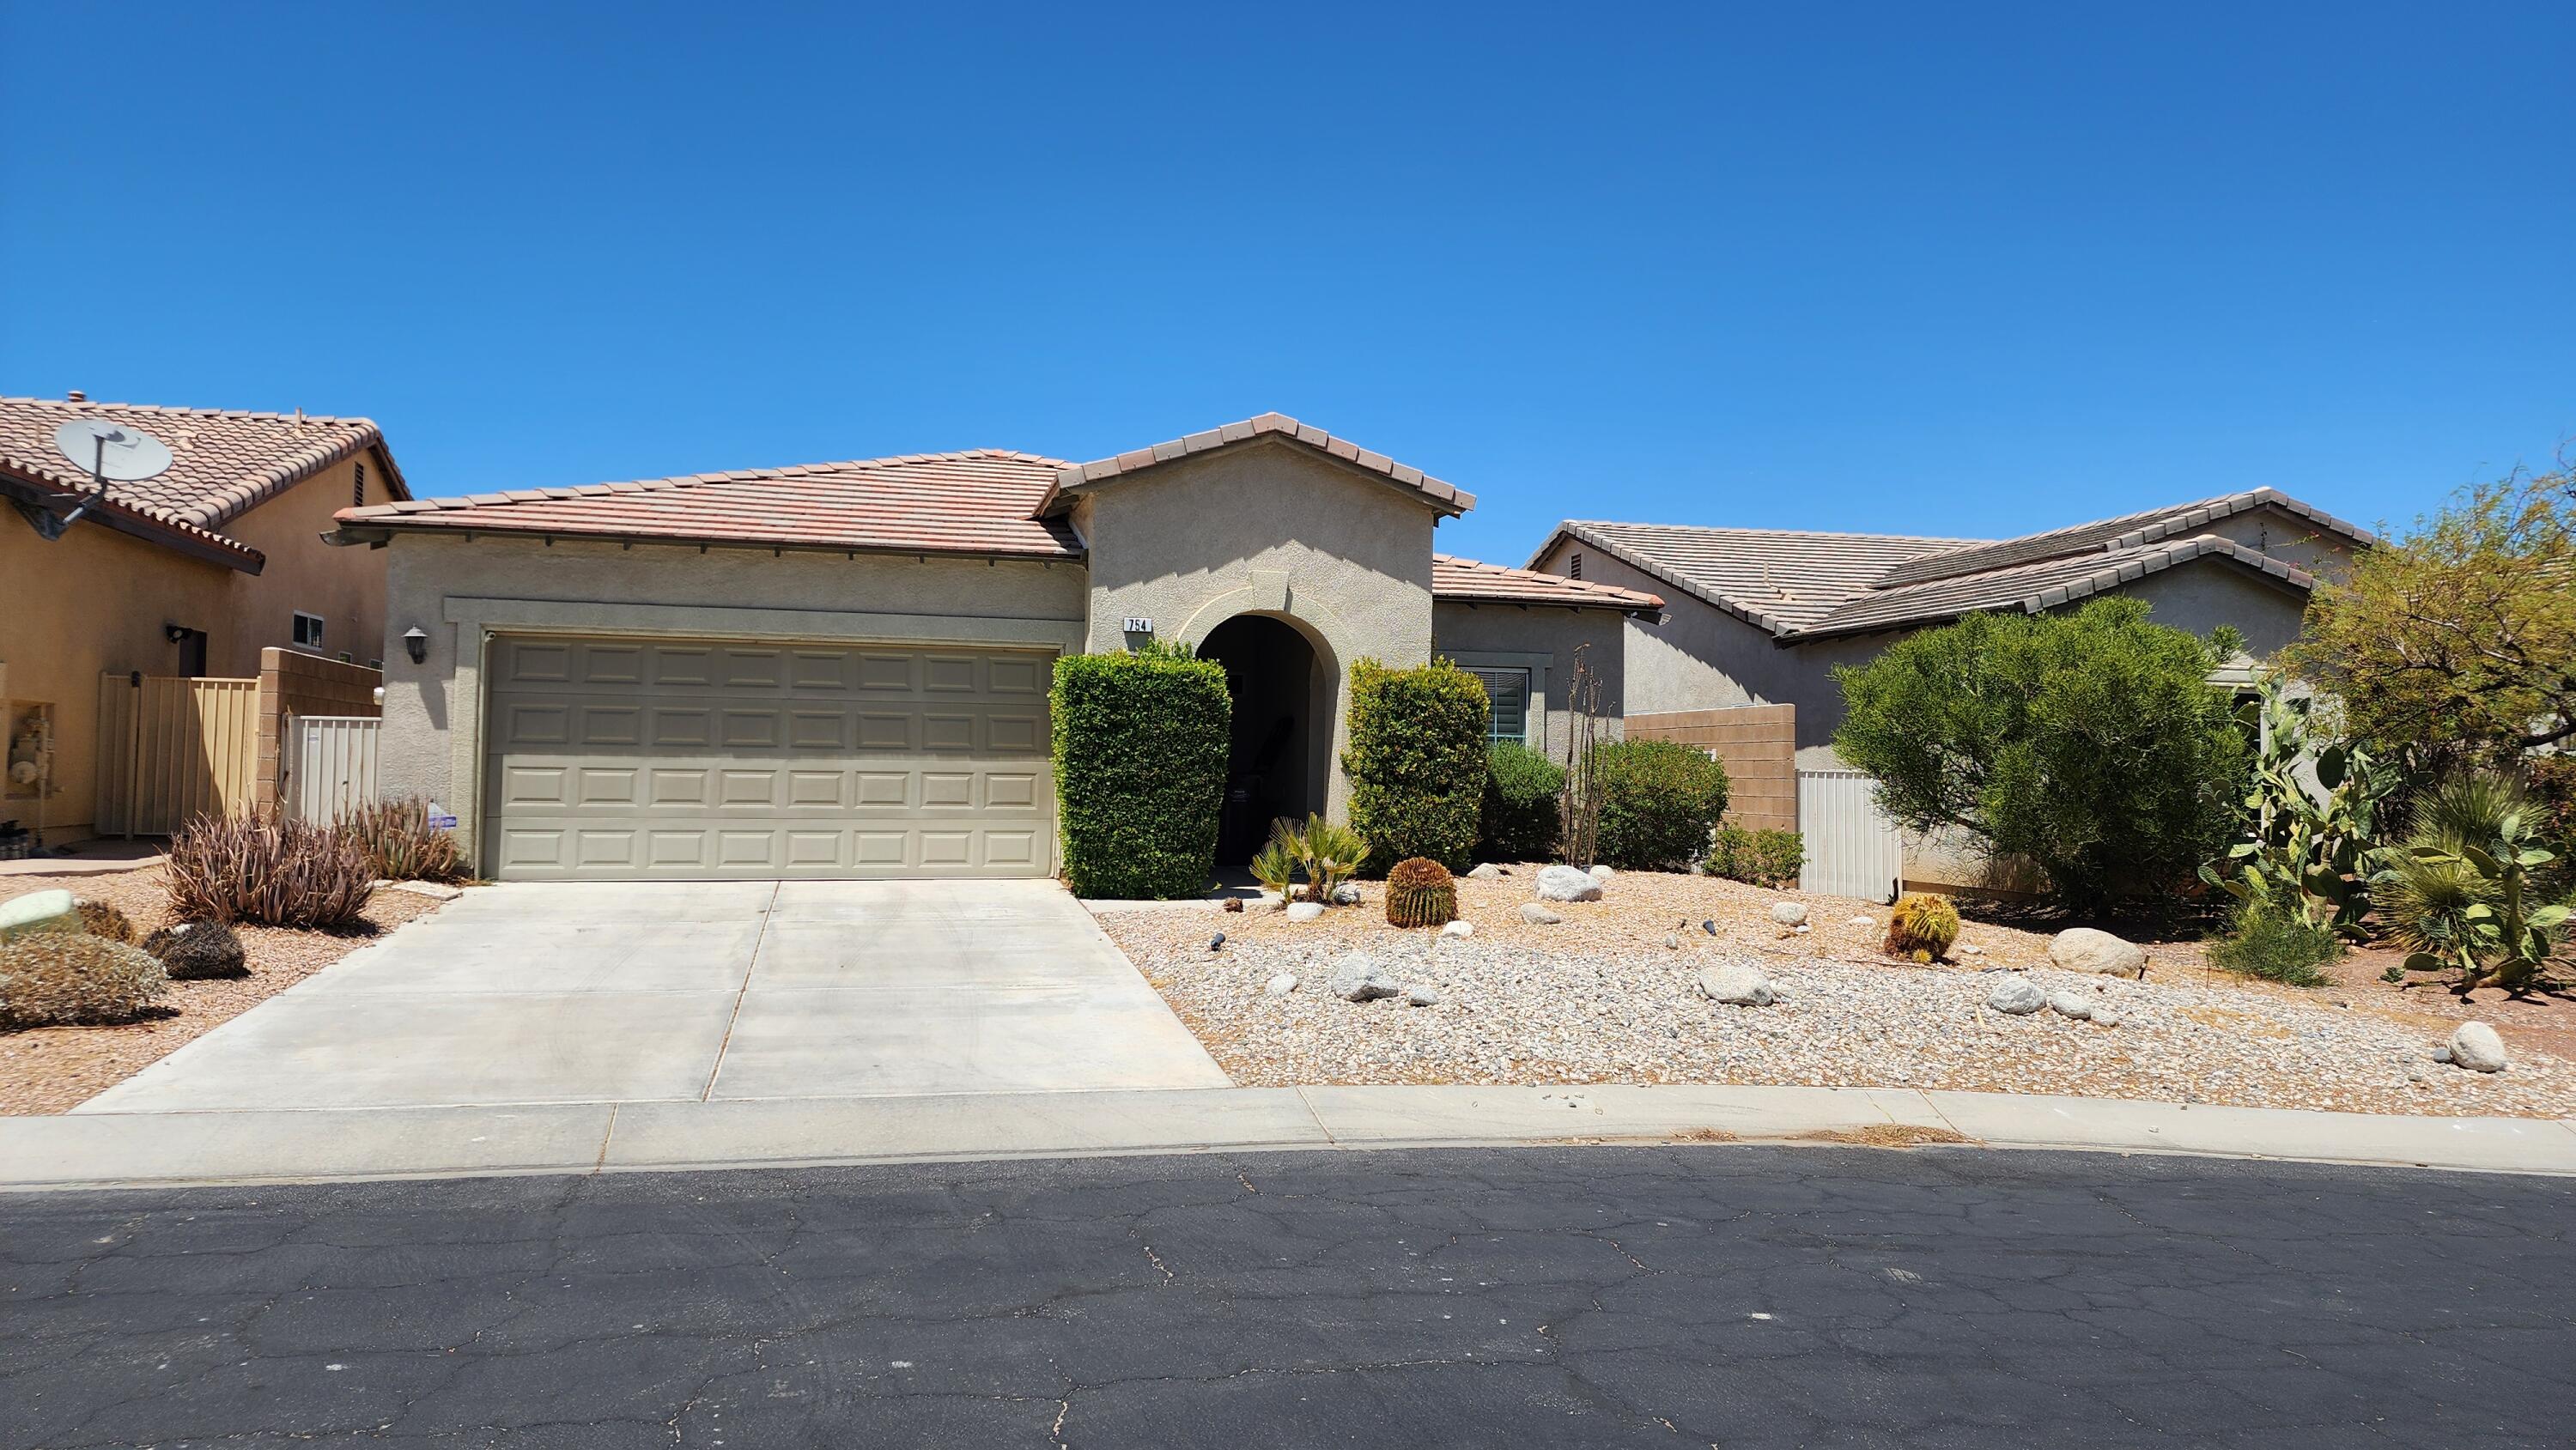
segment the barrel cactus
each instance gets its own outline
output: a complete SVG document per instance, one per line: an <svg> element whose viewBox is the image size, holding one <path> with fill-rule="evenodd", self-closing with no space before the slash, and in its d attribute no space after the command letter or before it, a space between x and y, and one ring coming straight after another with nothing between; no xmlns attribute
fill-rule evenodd
<svg viewBox="0 0 2576 1450"><path fill-rule="evenodd" d="M1456 919L1456 887L1451 873L1437 861L1416 857L1399 861L1388 873L1386 889L1386 916L1390 924L1400 927L1438 927Z"/></svg>
<svg viewBox="0 0 2576 1450"><path fill-rule="evenodd" d="M0 945L0 1020L17 1027L106 1023L132 1020L166 992L168 978L160 963L138 948L88 934L34 933Z"/></svg>
<svg viewBox="0 0 2576 1450"><path fill-rule="evenodd" d="M88 934L121 943L131 944L136 941L136 931L129 917L118 907L110 903L93 899L83 898L75 901L75 910Z"/></svg>
<svg viewBox="0 0 2576 1450"><path fill-rule="evenodd" d="M142 944L143 949L162 963L172 980L195 980L249 976L243 946L233 928L219 921L180 922L153 932Z"/></svg>
<svg viewBox="0 0 2576 1450"><path fill-rule="evenodd" d="M1904 895L1891 910L1883 951L1921 963L1929 963L1945 956L1958 937L1961 921L1955 905L1946 897L1921 892Z"/></svg>

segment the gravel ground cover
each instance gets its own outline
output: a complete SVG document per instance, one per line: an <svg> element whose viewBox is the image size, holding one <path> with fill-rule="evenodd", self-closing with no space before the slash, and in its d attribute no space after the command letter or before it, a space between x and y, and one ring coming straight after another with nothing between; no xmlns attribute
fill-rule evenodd
<svg viewBox="0 0 2576 1450"><path fill-rule="evenodd" d="M0 1030L0 1116L60 1113L127 1078L189 1042L408 921L436 909L438 902L408 892L378 889L363 908L366 928L342 934L255 926L238 927L251 975L238 979L175 981L163 1001L165 1013L136 1022L109 1026ZM0 900L57 887L117 906L130 917L140 936L168 922L166 882L159 866L129 872L58 877L31 875L0 876Z"/></svg>
<svg viewBox="0 0 2576 1450"><path fill-rule="evenodd" d="M1516 914L1533 895L1530 869L1494 882L1459 881L1461 915L1476 927L1466 940L1386 926L1376 883L1363 883L1363 904L1297 924L1272 911L1217 913L1187 909L1102 912L1100 922L1239 1084L1672 1082L1873 1086L2069 1094L2255 1106L2448 1115L2576 1115L2576 1066L2494 1015L2515 1055L2508 1071L2488 1077L2431 1060L2470 1008L2430 1011L2390 990L2282 988L2206 970L2197 945L2154 945L2146 981L2081 976L2048 967L2046 935L1970 921L1950 963L1918 968L1876 951L1885 909L1848 899L1770 892L1704 877L1628 872L1609 881L1604 902L1553 904L1564 924L1527 925ZM2047 992L2069 987L2118 1008L2122 1025L2107 1027L2046 1011L2012 1018L1984 1006L1996 970L2019 969ZM1418 1007L1399 997L1353 1005L1325 989L1334 962L1353 949L1375 955L1403 985L1429 987L1439 1001ZM1731 961L1756 964L1786 995L1769 1007L1720 1006L1697 992L1699 972ZM1787 934L1769 915L1781 899L1807 905L1810 931ZM1282 971L1301 980L1286 996L1264 989Z"/></svg>

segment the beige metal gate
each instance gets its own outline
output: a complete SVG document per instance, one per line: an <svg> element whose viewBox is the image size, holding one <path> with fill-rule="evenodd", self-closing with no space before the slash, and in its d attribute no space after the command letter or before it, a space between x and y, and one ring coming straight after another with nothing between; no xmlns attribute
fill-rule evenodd
<svg viewBox="0 0 2576 1450"><path fill-rule="evenodd" d="M281 795L292 816L318 822L336 822L377 800L378 744L383 721L376 717L290 716L285 734L292 755Z"/></svg>
<svg viewBox="0 0 2576 1450"><path fill-rule="evenodd" d="M1875 778L1863 772L1847 770L1805 770L1797 773L1798 825L1805 850L1799 885L1802 891L1887 902L1894 900L1903 871L1903 842L1899 830L1878 805Z"/></svg>
<svg viewBox="0 0 2576 1450"><path fill-rule="evenodd" d="M98 832L128 835L170 835L196 814L240 814L254 808L258 770L258 704L256 680L109 674L100 679L95 821Z"/></svg>
<svg viewBox="0 0 2576 1450"><path fill-rule="evenodd" d="M1052 652L920 645L846 645L781 641L500 636L488 648L482 834L485 868L500 879L1041 876L1053 868L1053 808L1047 702Z"/></svg>

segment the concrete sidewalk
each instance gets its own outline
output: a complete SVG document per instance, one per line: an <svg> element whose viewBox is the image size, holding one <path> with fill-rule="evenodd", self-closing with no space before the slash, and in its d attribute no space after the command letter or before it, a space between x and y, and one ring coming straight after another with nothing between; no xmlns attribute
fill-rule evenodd
<svg viewBox="0 0 2576 1450"><path fill-rule="evenodd" d="M0 1190L359 1178L704 1169L732 1167L1281 1149L1337 1150L1580 1141L1777 1141L1900 1125L1961 1135L1989 1147L2175 1153L2576 1176L2576 1123L2542 1119L2405 1117L1889 1089L1616 1085L1591 1087L1338 1087L1156 1090L203 1113L126 1112L0 1119Z"/></svg>

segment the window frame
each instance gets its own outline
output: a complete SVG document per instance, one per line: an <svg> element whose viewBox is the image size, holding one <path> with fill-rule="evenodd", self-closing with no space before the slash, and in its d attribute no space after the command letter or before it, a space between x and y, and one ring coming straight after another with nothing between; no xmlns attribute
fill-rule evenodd
<svg viewBox="0 0 2576 1450"><path fill-rule="evenodd" d="M1535 695L1535 672L1531 667L1518 665L1461 665L1483 684L1488 695L1488 714L1486 738L1489 745L1507 742L1529 746L1530 722ZM1498 702L1495 695L1496 677L1516 675L1518 691L1518 733L1506 734L1500 730Z"/></svg>
<svg viewBox="0 0 2576 1450"><path fill-rule="evenodd" d="M318 653L322 651L327 633L327 621L324 616L301 610L291 610L292 619L291 632L292 648ZM311 624L311 639L305 639L305 625L308 620Z"/></svg>

